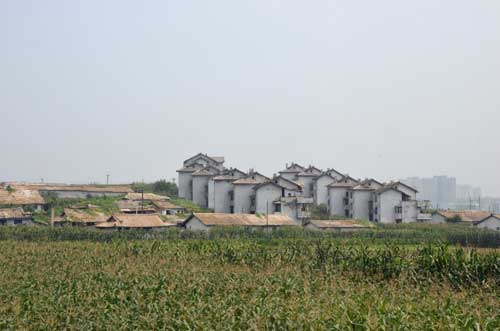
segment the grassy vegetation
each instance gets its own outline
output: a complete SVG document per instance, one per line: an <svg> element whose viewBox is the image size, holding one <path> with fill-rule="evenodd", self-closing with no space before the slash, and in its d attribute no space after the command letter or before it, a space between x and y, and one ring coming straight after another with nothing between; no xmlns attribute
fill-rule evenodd
<svg viewBox="0 0 500 331"><path fill-rule="evenodd" d="M123 197L93 197L77 199L75 198L58 198L52 194L44 194L44 198L47 204L45 210L33 212L34 220L37 222L46 224L50 223L51 211L54 210L54 215L58 216L62 214L65 208L80 205L85 206L90 204L91 205L97 206L96 211L100 211L109 214L120 211L116 202Z"/></svg>
<svg viewBox="0 0 500 331"><path fill-rule="evenodd" d="M269 233L242 229L218 230L211 235L197 234L172 230L156 235L143 232L99 232L82 229L34 229L9 229L0 231L0 306L0 330L238 330L242 329L259 330L498 330L500 326L500 254L498 249L479 249L452 247L441 244L415 245L409 236L404 235L408 244L394 244L393 228L379 229L388 236L385 245L373 244L373 239L360 234L350 238L341 233L321 236L317 233L286 230ZM19 242L11 239L37 231L41 236L27 236ZM134 238L146 237L151 240L129 240Z"/></svg>

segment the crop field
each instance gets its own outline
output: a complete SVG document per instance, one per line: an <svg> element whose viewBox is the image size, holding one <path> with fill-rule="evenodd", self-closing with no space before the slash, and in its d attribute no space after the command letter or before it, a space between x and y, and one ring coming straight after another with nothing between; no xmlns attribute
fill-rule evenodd
<svg viewBox="0 0 500 331"><path fill-rule="evenodd" d="M250 233L243 230L217 231L211 236L174 232L153 235L139 232L106 234L83 229L0 229L0 330L500 330L500 254L498 237L488 232L473 233L475 240L468 246L461 244L460 229L447 232L441 228L433 237L425 234L428 229L408 227L406 232L388 228L376 235L358 234L322 235L302 232ZM434 238L424 243L415 243L415 233L423 232L422 238ZM460 239L454 244L450 238Z"/></svg>

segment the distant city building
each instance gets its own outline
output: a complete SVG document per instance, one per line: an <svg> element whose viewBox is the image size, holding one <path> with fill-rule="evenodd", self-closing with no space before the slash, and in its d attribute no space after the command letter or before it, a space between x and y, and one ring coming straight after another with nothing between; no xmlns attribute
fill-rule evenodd
<svg viewBox="0 0 500 331"><path fill-rule="evenodd" d="M430 200L434 208L445 209L454 208L457 200L457 191L456 178L444 176L435 176L431 178L410 177L402 180L405 183L416 188L418 192L416 196L418 200Z"/></svg>

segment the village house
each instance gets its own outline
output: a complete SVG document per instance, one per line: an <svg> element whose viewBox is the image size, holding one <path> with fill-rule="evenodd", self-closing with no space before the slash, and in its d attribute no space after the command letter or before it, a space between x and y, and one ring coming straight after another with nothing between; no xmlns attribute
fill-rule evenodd
<svg viewBox="0 0 500 331"><path fill-rule="evenodd" d="M147 202L144 199L144 203L140 201L134 200L123 199L118 201L117 200L117 204L119 209L121 213L134 214L149 214L154 213L156 212L156 208L155 208ZM155 202L157 201L156 199Z"/></svg>
<svg viewBox="0 0 500 331"><path fill-rule="evenodd" d="M0 226L30 226L35 224L33 221L32 215L29 213L25 213L22 208L18 207L16 208L4 208L0 209Z"/></svg>
<svg viewBox="0 0 500 331"><path fill-rule="evenodd" d="M370 229L370 227L364 225L352 220L334 220L336 221L328 220L310 220L305 226L306 229L315 230L331 231L342 232L356 231Z"/></svg>
<svg viewBox="0 0 500 331"><path fill-rule="evenodd" d="M183 225L187 230L196 231L208 231L214 227L221 227L234 226L250 228L260 228L269 229L283 227L297 226L296 222L289 217L284 215L268 215L260 216L253 214L237 214L215 213L194 213L186 219Z"/></svg>
<svg viewBox="0 0 500 331"><path fill-rule="evenodd" d="M32 184L15 184L13 187L20 190L27 190L36 191L43 195L51 195L60 198L83 199L95 197L117 197L129 193L133 191L130 185L88 185L64 184L30 183Z"/></svg>
<svg viewBox="0 0 500 331"><path fill-rule="evenodd" d="M169 227L175 227L178 225L176 223L163 221L159 215L155 214L114 214L104 222L97 224L96 228L100 229L115 230L128 230L132 229L160 231L165 229Z"/></svg>
<svg viewBox="0 0 500 331"><path fill-rule="evenodd" d="M432 214L432 218L428 223L437 224L442 224L450 221L453 222L468 222L472 223L477 222L483 220L491 215L491 213L486 211L473 210L457 211L448 210L446 211L437 211Z"/></svg>
<svg viewBox="0 0 500 331"><path fill-rule="evenodd" d="M142 200L150 202L157 201L163 201L170 200L170 198L169 197L156 194L152 193L140 193L134 192L132 193L128 193L124 198L125 200L140 201Z"/></svg>
<svg viewBox="0 0 500 331"><path fill-rule="evenodd" d="M391 183L377 190L373 194L373 200L371 218L370 220L383 223L404 223L415 222L418 220L419 212L416 200L412 200L410 196L398 189L397 186Z"/></svg>
<svg viewBox="0 0 500 331"><path fill-rule="evenodd" d="M0 186L0 207L21 207L25 210L41 210L45 204L44 198L40 195L39 191L35 190L17 187L15 186L6 185L4 186Z"/></svg>
<svg viewBox="0 0 500 331"><path fill-rule="evenodd" d="M65 226L76 226L87 227L94 226L107 220L109 216L102 212L94 208L64 208L62 215L57 219L52 221L52 226L56 227Z"/></svg>
<svg viewBox="0 0 500 331"><path fill-rule="evenodd" d="M474 226L478 228L488 229L498 231L500 231L500 215L491 214L491 215L477 222L474 222Z"/></svg>
<svg viewBox="0 0 500 331"><path fill-rule="evenodd" d="M162 215L173 215L182 214L186 213L186 209L184 207L178 206L169 201L153 201L152 203L156 210L158 212Z"/></svg>

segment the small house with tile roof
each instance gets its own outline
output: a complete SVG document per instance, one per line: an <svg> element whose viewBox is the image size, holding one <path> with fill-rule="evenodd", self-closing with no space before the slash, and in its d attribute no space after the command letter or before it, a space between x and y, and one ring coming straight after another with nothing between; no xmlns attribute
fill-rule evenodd
<svg viewBox="0 0 500 331"><path fill-rule="evenodd" d="M474 226L478 228L500 231L500 215L491 214L480 221L474 222Z"/></svg>
<svg viewBox="0 0 500 331"><path fill-rule="evenodd" d="M0 208L0 226L30 226L35 224L32 215L29 213L25 213L21 207L14 208Z"/></svg>

